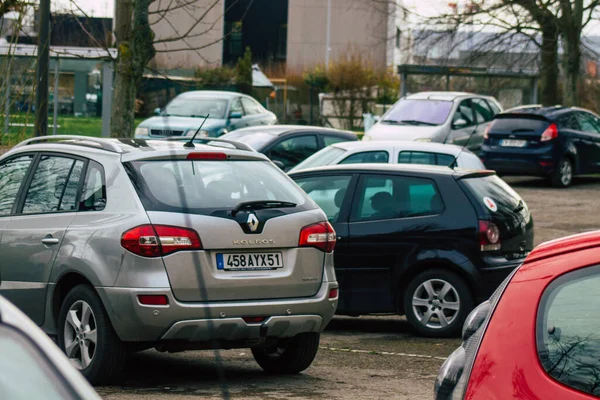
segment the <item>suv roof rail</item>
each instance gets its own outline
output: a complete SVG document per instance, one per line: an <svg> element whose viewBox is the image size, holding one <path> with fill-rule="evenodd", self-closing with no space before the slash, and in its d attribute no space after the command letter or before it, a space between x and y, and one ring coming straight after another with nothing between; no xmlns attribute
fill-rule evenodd
<svg viewBox="0 0 600 400"><path fill-rule="evenodd" d="M36 137L25 140L12 148L22 147L27 145L52 141L63 141L62 144L71 144L95 148L100 148L111 152L122 153L123 151L117 144L113 143L106 139L94 137L90 137L78 135L53 135L49 136ZM71 140L71 143L66 142ZM91 143L95 144L96 146L92 145Z"/></svg>
<svg viewBox="0 0 600 400"><path fill-rule="evenodd" d="M193 142L200 142L203 144L211 146L211 142L215 142L228 144L232 145L235 149L256 152L253 148L245 144L231 140L216 138L210 138L203 137L199 138L195 138ZM188 142L191 138L179 137L169 137L165 139L168 141L182 141Z"/></svg>

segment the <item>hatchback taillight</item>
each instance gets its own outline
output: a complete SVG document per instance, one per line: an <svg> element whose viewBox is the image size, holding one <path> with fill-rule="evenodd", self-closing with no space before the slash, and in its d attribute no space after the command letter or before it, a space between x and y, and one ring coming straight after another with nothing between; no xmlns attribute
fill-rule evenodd
<svg viewBox="0 0 600 400"><path fill-rule="evenodd" d="M557 138L558 136L558 128L556 124L555 123L551 123L542 134L539 142L543 142L553 140Z"/></svg>
<svg viewBox="0 0 600 400"><path fill-rule="evenodd" d="M152 225L148 224L139 226L131 229L123 233L121 240L122 247L135 254L146 257L158 257L167 255L182 250L198 250L202 249L201 241L196 231L191 229L172 226L160 225Z"/></svg>
<svg viewBox="0 0 600 400"><path fill-rule="evenodd" d="M484 131L483 138L485 140L489 139L489 134L491 127L492 129L493 122L489 123Z"/></svg>
<svg viewBox="0 0 600 400"><path fill-rule="evenodd" d="M501 241L500 232L496 224L493 223L493 222L481 220L479 223L479 242L481 251L496 251L501 249Z"/></svg>
<svg viewBox="0 0 600 400"><path fill-rule="evenodd" d="M310 225L303 228L300 234L299 247L315 247L325 252L332 252L334 249L336 241L336 235L335 231L329 222L322 222L316 224Z"/></svg>

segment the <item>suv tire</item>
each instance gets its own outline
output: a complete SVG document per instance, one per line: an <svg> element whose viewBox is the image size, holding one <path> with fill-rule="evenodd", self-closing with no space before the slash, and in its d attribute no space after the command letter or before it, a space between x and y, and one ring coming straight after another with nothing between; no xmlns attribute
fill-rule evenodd
<svg viewBox="0 0 600 400"><path fill-rule="evenodd" d="M127 354L126 347L120 340L114 330L101 300L93 288L87 285L78 285L68 293L61 306L57 323L58 327L58 345L67 355L71 359L75 359L80 363L77 367L86 378L93 384L107 383L122 370ZM82 351L87 351L88 357L84 358Z"/></svg>
<svg viewBox="0 0 600 400"><path fill-rule="evenodd" d="M266 347L255 347L251 349L256 362L267 372L272 373L279 373L290 374L302 372L310 366L315 358L318 351L320 339L320 334L313 332L299 334L292 338L280 341L276 346Z"/></svg>
<svg viewBox="0 0 600 400"><path fill-rule="evenodd" d="M406 317L409 323L416 332L424 336L435 337L444 337L455 336L461 331L464 322L469 313L473 308L473 300L470 292L464 280L452 272L442 269L431 269L421 273L411 280L404 292L404 309ZM428 318L426 322L422 322L424 318Z"/></svg>
<svg viewBox="0 0 600 400"><path fill-rule="evenodd" d="M551 177L551 182L554 187L565 188L571 185L573 178L573 164L570 158L564 157L560 162L557 168L553 173Z"/></svg>

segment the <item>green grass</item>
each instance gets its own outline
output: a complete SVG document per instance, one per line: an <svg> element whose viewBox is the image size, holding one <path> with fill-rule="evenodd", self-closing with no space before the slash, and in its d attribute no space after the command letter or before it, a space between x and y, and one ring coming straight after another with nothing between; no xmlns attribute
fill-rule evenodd
<svg viewBox="0 0 600 400"><path fill-rule="evenodd" d="M93 136L97 137L101 136L102 126L102 122L101 118L95 117L85 117L59 116L57 119L57 134L64 135L74 135ZM15 114L10 117L10 124L8 134L4 134L4 119L0 117L0 140L0 146L12 146L34 135L34 126L17 126L16 124L34 125L36 117L32 114ZM53 132L53 119L50 114L49 119L48 133L50 136ZM143 119L136 119L136 125L140 123Z"/></svg>

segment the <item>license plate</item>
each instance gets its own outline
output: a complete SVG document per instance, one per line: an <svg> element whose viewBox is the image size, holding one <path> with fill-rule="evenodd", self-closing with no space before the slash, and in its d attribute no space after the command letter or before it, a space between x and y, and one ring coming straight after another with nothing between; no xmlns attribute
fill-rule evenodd
<svg viewBox="0 0 600 400"><path fill-rule="evenodd" d="M218 253L216 256L218 270L231 271L245 271L268 270L283 268L283 260L281 252L275 252L273 253Z"/></svg>
<svg viewBox="0 0 600 400"><path fill-rule="evenodd" d="M501 141L501 146L506 147L524 147L527 145L527 141L525 140L517 140L509 139L505 139Z"/></svg>

